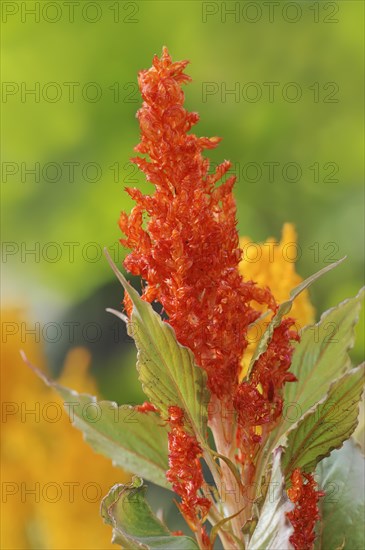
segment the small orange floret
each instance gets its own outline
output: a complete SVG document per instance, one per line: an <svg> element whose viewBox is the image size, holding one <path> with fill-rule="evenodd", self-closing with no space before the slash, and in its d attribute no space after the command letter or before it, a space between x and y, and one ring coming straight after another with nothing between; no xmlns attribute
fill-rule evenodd
<svg viewBox="0 0 365 550"><path fill-rule="evenodd" d="M291 486L287 491L289 497L292 502L294 503L298 502L299 499L302 494L303 486L303 480L301 472L302 471L298 468L293 471L293 472L291 476Z"/></svg>
<svg viewBox="0 0 365 550"><path fill-rule="evenodd" d="M152 403L148 402L144 402L142 405L138 405L135 407L137 411L143 413L154 412L158 412L158 410Z"/></svg>

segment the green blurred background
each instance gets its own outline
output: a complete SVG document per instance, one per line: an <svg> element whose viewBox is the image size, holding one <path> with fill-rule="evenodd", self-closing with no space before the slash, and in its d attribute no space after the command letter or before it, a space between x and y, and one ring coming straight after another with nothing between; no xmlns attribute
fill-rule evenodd
<svg viewBox="0 0 365 550"><path fill-rule="evenodd" d="M189 59L193 83L186 87L186 108L199 112L202 119L194 131L199 135L224 137L218 149L208 154L214 163L230 158L238 176L236 188L239 233L260 241L272 236L279 238L283 222L294 222L299 236L298 272L304 277L347 254L347 262L318 283L310 293L318 313L357 292L363 281L363 146L363 2L349 0L338 2L241 2L155 1L122 2L105 0L97 2L2 2L3 130L2 179L3 305L26 307L32 323L40 322L40 343L45 345L48 364L55 374L61 369L67 351L74 345L86 345L93 354L92 367L103 396L123 402L142 401L134 369L134 347L113 319L104 312L105 306L118 307L122 295L100 250L106 245L120 265L125 251L117 244L120 237L117 221L121 210L129 211L132 204L123 189L126 185L150 189L128 161L140 136L135 114L141 103L136 82L138 70L151 66L152 57L167 45L174 60ZM360 338L353 356L361 358ZM70 323L77 323L74 336L70 337Z"/></svg>

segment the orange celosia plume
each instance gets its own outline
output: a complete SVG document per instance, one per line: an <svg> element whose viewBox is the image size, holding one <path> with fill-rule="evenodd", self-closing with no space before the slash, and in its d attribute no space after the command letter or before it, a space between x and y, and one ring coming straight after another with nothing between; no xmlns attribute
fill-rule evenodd
<svg viewBox="0 0 365 550"><path fill-rule="evenodd" d="M201 138L187 133L200 117L195 113L190 113L183 108L184 94L180 86L191 79L183 73L188 61L173 63L165 47L161 59L154 57L152 69L139 72L139 84L144 102L138 113L141 131L141 141L135 151L148 155L149 160L139 157L132 159L156 188L152 196L143 195L138 189L126 189L137 204L129 216L122 212L119 225L126 236L121 243L133 250L123 263L128 271L142 277L147 283L142 297L149 302L156 300L162 304L180 342L194 352L197 363L207 371L210 390L220 398L231 396L238 381L241 356L247 344L246 339L247 328L260 314L250 306L251 299L275 309L275 302L269 290L259 288L251 282L244 282L238 271L241 254L236 226L236 208L232 190L236 177L230 177L217 188L216 184L230 168L230 162L224 161L213 174L208 174L209 160L202 156L202 150L216 147L220 138ZM143 216L146 212L149 219L145 230Z"/></svg>

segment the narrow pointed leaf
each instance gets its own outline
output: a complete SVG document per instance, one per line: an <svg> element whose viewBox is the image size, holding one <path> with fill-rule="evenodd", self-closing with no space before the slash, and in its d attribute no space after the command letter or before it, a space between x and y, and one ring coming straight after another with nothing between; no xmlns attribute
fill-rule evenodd
<svg viewBox="0 0 365 550"><path fill-rule="evenodd" d="M293 529L285 514L292 509L293 506L286 494L283 473L282 475L280 464L282 449L280 448L275 451L274 455L271 478L265 500L255 529L246 550L289 550L293 548L289 541Z"/></svg>
<svg viewBox="0 0 365 550"><path fill-rule="evenodd" d="M248 370L247 377L248 379L255 363L266 350L274 332L275 328L279 326L282 320L283 316L289 314L295 299L298 295L326 273L336 267L345 260L345 257L338 261L327 266L305 280L291 291L289 300L282 303L263 334L259 342L253 355Z"/></svg>
<svg viewBox="0 0 365 550"><path fill-rule="evenodd" d="M282 470L288 481L294 469L299 468L308 472L312 472L320 460L329 455L331 451L342 446L343 442L348 439L353 432L358 422L359 404L363 390L364 378L364 364L350 371L333 384L326 399L305 416L296 428L289 433L286 445L286 450L282 459Z"/></svg>
<svg viewBox="0 0 365 550"><path fill-rule="evenodd" d="M164 548L168 550L197 550L198 548L194 540L185 536L173 536L166 526L155 515L145 499L146 488L141 478L135 476L130 484L118 484L114 486L103 500L101 506L101 514L105 522L113 527L113 535L112 542L120 544L122 548L134 550L155 550Z"/></svg>
<svg viewBox="0 0 365 550"><path fill-rule="evenodd" d="M129 472L142 474L150 481L165 488L172 489L165 476L168 466L167 429L156 413L140 413L132 405L118 406L115 402L105 401L97 401L96 397L85 394L80 394L61 385L51 380L27 361L36 374L49 386L53 388L63 399L65 408L74 426L83 433L85 439L95 451L111 459L114 465L118 466Z"/></svg>
<svg viewBox="0 0 365 550"><path fill-rule="evenodd" d="M242 481L239 470L238 469L236 465L227 457L221 454L214 451L212 451L213 456L214 456L225 462L229 469L233 475L237 483L237 487L244 489L243 488Z"/></svg>
<svg viewBox="0 0 365 550"><path fill-rule="evenodd" d="M243 510L245 508L243 508L237 512L236 513L222 519L212 527L210 534L210 541L213 547L216 539L220 530L221 530L223 526L239 515Z"/></svg>
<svg viewBox="0 0 365 550"><path fill-rule="evenodd" d="M365 546L365 532L364 528L365 506L365 470L364 457L352 438L344 443L342 448L331 453L330 457L324 459L317 467L316 476L319 486L326 494L321 501L321 515L322 519L318 527L318 534L315 546L316 550L322 550L343 548L347 550L363 550Z"/></svg>
<svg viewBox="0 0 365 550"><path fill-rule="evenodd" d="M135 340L138 351L138 358L137 367L144 392L153 404L160 409L162 416L168 418L168 406L178 406L185 411L185 415L191 428L201 443L205 443L207 424L207 406L209 402L209 394L206 381L206 373L196 365L191 350L181 345L177 340L173 328L160 317L146 301L142 300L136 290L128 283L107 254L108 260L116 275L133 302L133 310L128 326L129 335Z"/></svg>

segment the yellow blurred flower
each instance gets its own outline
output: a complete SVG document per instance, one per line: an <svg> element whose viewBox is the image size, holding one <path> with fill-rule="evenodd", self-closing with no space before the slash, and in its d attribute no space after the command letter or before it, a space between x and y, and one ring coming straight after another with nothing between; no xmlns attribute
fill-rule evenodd
<svg viewBox="0 0 365 550"><path fill-rule="evenodd" d="M297 234L292 224L286 223L283 227L281 241L277 242L274 238L270 238L264 243L254 243L247 237L241 237L240 242L240 247L243 251L242 260L239 267L242 276L247 280L253 280L260 286L270 288L277 302L280 303L288 299L290 291L304 280L297 273L295 269L295 259L297 255ZM296 325L298 329L314 322L315 311L310 302L309 294L306 289L296 299L289 315L296 320ZM243 368L242 375L246 372L254 350L268 323L266 318L259 322L249 331L248 336L249 345L245 353L242 363Z"/></svg>
<svg viewBox="0 0 365 550"><path fill-rule="evenodd" d="M24 549L71 550L116 548L110 543L111 529L104 524L99 514L100 500L114 483L126 481L127 476L123 471L113 467L110 460L93 452L79 431L73 428L60 400L21 360L19 351L22 347L35 364L45 366L39 345L29 334L26 343L21 331L22 311L7 311L2 316L3 342L1 355L2 409L1 453L2 457L2 525L1 548L12 549ZM60 382L68 387L96 395L97 391L95 382L88 372L90 357L86 349L76 348L69 353Z"/></svg>

